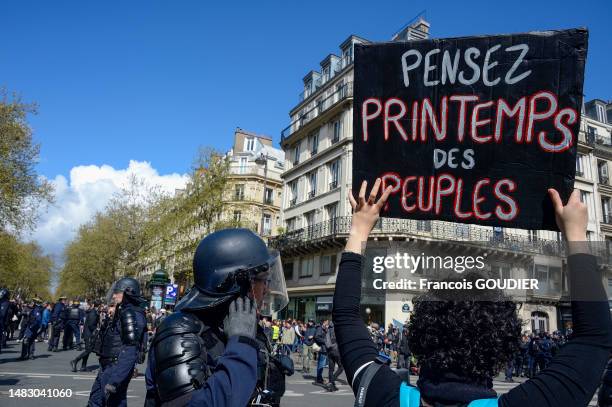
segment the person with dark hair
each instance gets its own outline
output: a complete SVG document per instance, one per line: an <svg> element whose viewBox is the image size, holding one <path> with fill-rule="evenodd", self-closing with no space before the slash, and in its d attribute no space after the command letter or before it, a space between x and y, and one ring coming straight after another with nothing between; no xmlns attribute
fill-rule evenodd
<svg viewBox="0 0 612 407"><path fill-rule="evenodd" d="M330 322L327 331L325 339L325 345L327 353L328 365L328 377L327 390L331 392L337 391L338 389L335 383L338 378L344 371L341 361L338 345L335 334L333 322ZM336 371L336 365L338 368Z"/></svg>
<svg viewBox="0 0 612 407"><path fill-rule="evenodd" d="M397 365L398 369L407 369L410 376L411 361L410 363L411 354L409 342L409 332L406 324L402 329L401 337L399 342L398 351L398 358Z"/></svg>
<svg viewBox="0 0 612 407"><path fill-rule="evenodd" d="M65 315L64 324L65 328L64 333L64 350L71 349L73 348L73 338L76 338L76 346L78 351L82 351L81 340L81 333L80 329L85 317L84 312L80 307L80 300L74 300L70 306L65 309L64 314Z"/></svg>
<svg viewBox="0 0 612 407"><path fill-rule="evenodd" d="M269 249L261 238L248 229L238 228L217 231L206 236L197 246L193 261L194 286L176 305L173 313L167 316L157 329L150 346L145 380L147 389L145 406L244 406L250 404L278 406L285 389L285 373L282 356L273 355L271 344L257 321L257 314L271 316L272 311L280 311L288 302L281 258L279 252Z"/></svg>
<svg viewBox="0 0 612 407"><path fill-rule="evenodd" d="M422 367L416 387L410 386L386 365L379 362L376 348L370 339L359 312L363 245L367 240L391 191L389 186L377 201L381 180L377 179L367 199L366 194L367 183L363 182L357 200L349 195L353 211L351 231L340 263L334 296L333 313L341 356L349 380L356 395L356 406L422 406L455 405L516 407L520 406L567 407L587 406L595 392L612 347L612 327L606 294L597 271L596 258L588 253L586 241L587 210L575 189L565 207L556 191L550 190L558 226L568 241L569 282L574 322L574 335L543 372L499 397L493 389L492 379L519 348L521 323L517 315L516 305L499 292L483 291L484 301L465 300L448 300L454 294L446 292L428 292L416 300L409 328L411 349ZM589 301L576 301L577 297L585 298L584 288L588 288Z"/></svg>
<svg viewBox="0 0 612 407"><path fill-rule="evenodd" d="M70 362L73 373L77 371L77 365L80 360L82 361L80 371L87 371L87 366L88 358L93 349L93 336L98 326L100 318L97 309L101 304L97 301L88 304L89 308L85 313L83 328L83 337L85 344L85 350L81 353L73 360Z"/></svg>
<svg viewBox="0 0 612 407"><path fill-rule="evenodd" d="M320 348L318 353L316 371L316 377L313 383L314 385L325 386L325 383L323 377L323 371L327 362L327 351L325 343L325 339L327 332L329 321L326 319L316 326L314 341Z"/></svg>

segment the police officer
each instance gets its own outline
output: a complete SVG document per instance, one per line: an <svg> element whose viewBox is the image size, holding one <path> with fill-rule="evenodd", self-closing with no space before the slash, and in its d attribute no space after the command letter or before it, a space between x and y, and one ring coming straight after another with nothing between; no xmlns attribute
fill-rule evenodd
<svg viewBox="0 0 612 407"><path fill-rule="evenodd" d="M143 305L145 301L141 295L140 284L134 278L125 277L115 282L109 293L107 300L116 304L114 312L98 335L96 349L100 362L100 369L91 391L88 406L127 406L126 393L136 363L146 327L146 322Z"/></svg>
<svg viewBox="0 0 612 407"><path fill-rule="evenodd" d="M51 314L50 322L52 329L52 333L49 342L48 350L51 351L57 352L58 350L60 336L64 327L64 322L62 318L64 314L65 305L66 297L59 297L58 301L53 307Z"/></svg>
<svg viewBox="0 0 612 407"><path fill-rule="evenodd" d="M157 330L150 349L146 375L147 393L145 406L171 405L244 406L251 400L261 400L274 392L273 397L278 398L283 394L272 391L268 383L281 381L284 390L284 377L274 362L269 347L261 345L269 342L262 329L257 330L255 310L251 308L251 300L255 303L259 314L271 315L271 310L281 310L288 302L280 257L277 252L269 251L262 239L248 229L225 229L211 234L204 238L197 247L193 260L194 285L187 295L177 303L174 313L166 317Z"/></svg>
<svg viewBox="0 0 612 407"><path fill-rule="evenodd" d="M97 300L96 302L89 304L89 307L85 314L84 320L83 337L85 344L85 350L70 362L73 372L77 372L77 364L81 359L82 361L81 371L86 371L88 358L93 348L93 339L92 337L99 323L99 315L97 310L100 304Z"/></svg>
<svg viewBox="0 0 612 407"><path fill-rule="evenodd" d="M0 353L5 343L5 339L6 331L10 322L9 318L10 316L10 303L9 299L10 293L7 288L0 288Z"/></svg>
<svg viewBox="0 0 612 407"><path fill-rule="evenodd" d="M42 304L42 300L38 298L34 298L32 301L32 306L27 318L23 324L24 330L21 355L19 360L23 360L34 359L35 343L42 324L42 315L43 309Z"/></svg>
<svg viewBox="0 0 612 407"><path fill-rule="evenodd" d="M85 317L84 311L80 307L80 302L76 299L66 311L65 309L65 321L64 344L64 351L68 348L72 348L72 340L73 334L76 339L77 350L82 351L81 344L81 339L80 326Z"/></svg>

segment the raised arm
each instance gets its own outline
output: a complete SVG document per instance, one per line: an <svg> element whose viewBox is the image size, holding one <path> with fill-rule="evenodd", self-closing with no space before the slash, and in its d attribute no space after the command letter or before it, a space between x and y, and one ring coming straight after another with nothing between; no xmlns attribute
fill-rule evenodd
<svg viewBox="0 0 612 407"><path fill-rule="evenodd" d="M572 299L573 337L560 351L547 368L534 378L513 389L499 399L500 406L509 407L530 405L564 407L587 406L598 386L612 347L612 334L610 314L607 298L597 267L595 256L589 255L589 248L586 241L587 207L580 202L578 190L573 192L567 204L563 205L557 192L551 189L549 192L553 201L558 225L568 241L569 256L568 260L570 295Z"/></svg>
<svg viewBox="0 0 612 407"><path fill-rule="evenodd" d="M370 336L360 315L362 268L362 251L370 233L379 218L380 211L385 204L390 192L390 188L383 192L379 200L375 200L381 186L378 178L366 200L367 182L362 184L357 200L350 193L349 198L353 211L351 230L344 252L341 258L334 296L333 317L334 326L343 365L346 370L348 380L355 392L358 387L360 378L366 367L373 363L378 355L377 349ZM398 399L398 391L401 378L384 365L371 382L370 388L375 388L379 391L368 393L365 404L375 406L393 405Z"/></svg>

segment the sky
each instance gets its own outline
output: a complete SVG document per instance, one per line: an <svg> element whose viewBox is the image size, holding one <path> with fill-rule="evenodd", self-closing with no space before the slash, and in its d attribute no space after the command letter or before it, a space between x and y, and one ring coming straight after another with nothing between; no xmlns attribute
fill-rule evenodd
<svg viewBox="0 0 612 407"><path fill-rule="evenodd" d="M230 149L235 127L269 135L278 143L281 130L289 124L288 111L297 104L303 77L329 53L339 53L338 45L352 33L373 41L388 41L402 26L422 11L431 25L431 36L437 38L483 34L492 34L578 27L588 27L590 34L585 83L585 98L612 99L612 23L612 1L606 0L579 2L562 0L498 1L291 1L227 2L181 1L52 1L9 0L0 2L0 87L19 93L24 101L38 103L38 114L29 118L42 153L36 170L56 184L57 204L43 213L40 224L31 236L49 252L58 254L67 240L122 186L133 172L170 191L183 185L198 146L210 146L223 151Z"/></svg>

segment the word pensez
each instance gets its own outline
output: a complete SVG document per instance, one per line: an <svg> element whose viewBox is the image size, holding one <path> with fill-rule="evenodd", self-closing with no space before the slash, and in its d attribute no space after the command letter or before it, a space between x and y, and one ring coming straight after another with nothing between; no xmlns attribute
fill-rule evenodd
<svg viewBox="0 0 612 407"><path fill-rule="evenodd" d="M392 186L392 193L382 215L388 217L443 220L497 226L557 230L547 189L555 188L566 202L573 188L588 33L584 28L510 35L486 36L355 45L353 132L353 187L356 191L364 179L371 184L380 176L385 186Z"/></svg>

